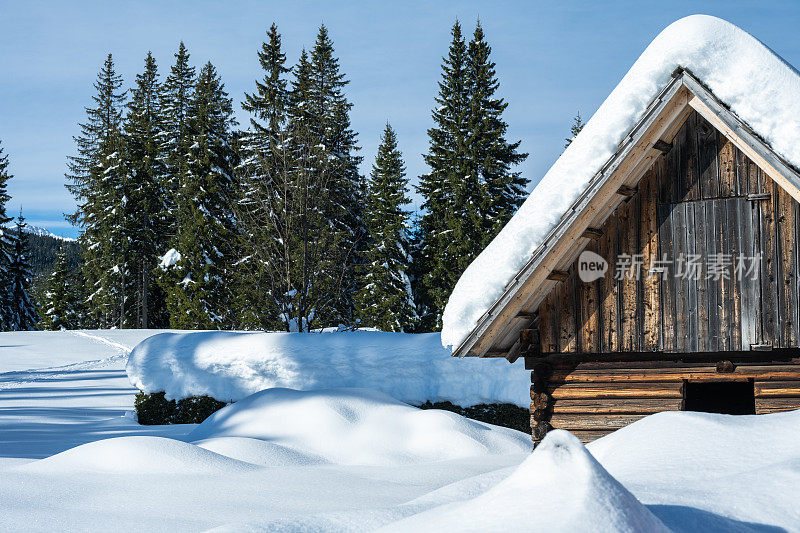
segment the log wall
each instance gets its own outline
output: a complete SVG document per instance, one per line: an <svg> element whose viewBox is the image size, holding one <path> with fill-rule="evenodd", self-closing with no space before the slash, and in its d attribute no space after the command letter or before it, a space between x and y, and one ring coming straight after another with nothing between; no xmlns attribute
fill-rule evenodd
<svg viewBox="0 0 800 533"><path fill-rule="evenodd" d="M724 136L695 112L691 114L672 142L672 149L657 159L639 183L634 194L620 205L601 227L602 235L587 247L611 263L603 278L589 284L579 280L577 260L568 270L569 278L559 283L537 308L541 353L690 352L747 351L754 346L778 348L798 347L800 336L800 248L800 206ZM700 257L697 277L677 278L677 269L695 269L686 259L694 256ZM640 257L630 262L629 275L619 276L616 267L622 257ZM713 274L713 258L723 265L724 275ZM761 256L756 265L743 259ZM748 275L749 267L755 267L755 278Z"/></svg>
<svg viewBox="0 0 800 533"><path fill-rule="evenodd" d="M539 433L534 432L534 440L539 442L550 429L567 429L585 442L589 442L651 414L663 411L679 411L684 409L686 383L738 381L753 381L756 415L800 409L800 358L788 357L779 361L761 361L751 357L748 361L734 363L728 360L713 363L709 361L697 362L654 360L560 362L556 359L546 362L542 359L532 373L531 402L532 427L539 427Z"/></svg>

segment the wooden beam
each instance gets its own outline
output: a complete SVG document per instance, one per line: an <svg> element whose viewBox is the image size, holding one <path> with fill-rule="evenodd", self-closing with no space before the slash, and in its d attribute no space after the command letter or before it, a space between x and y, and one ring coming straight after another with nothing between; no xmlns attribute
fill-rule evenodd
<svg viewBox="0 0 800 533"><path fill-rule="evenodd" d="M726 368L719 369L715 366L637 369L625 368L617 369L577 370L563 369L556 367L551 380L555 382L570 383L612 383L681 381L686 380L693 382L743 381L753 380L760 381L779 381L800 380L800 365L760 366L737 366L728 372Z"/></svg>
<svg viewBox="0 0 800 533"><path fill-rule="evenodd" d="M788 397L784 398L778 397L760 397L762 398L755 398L756 414L761 414L782 412L800 409L800 397Z"/></svg>
<svg viewBox="0 0 800 533"><path fill-rule="evenodd" d="M614 431L609 429L610 430L596 430L592 431L574 430L570 432L579 439L582 443L586 444L603 437Z"/></svg>
<svg viewBox="0 0 800 533"><path fill-rule="evenodd" d="M652 146L656 149L662 152L662 153L666 153L670 152L673 146L673 144L660 139Z"/></svg>
<svg viewBox="0 0 800 533"><path fill-rule="evenodd" d="M563 282L568 280L570 276L567 271L559 270L553 270L548 274L547 279L560 282Z"/></svg>
<svg viewBox="0 0 800 533"><path fill-rule="evenodd" d="M551 354L540 357L534 358L534 362L546 361L557 367L576 366L580 369L585 368L643 368L697 366L712 366L721 360L729 360L738 366L743 365L754 365L759 366L796 364L800 366L800 348L787 348L770 350L768 358L764 353L753 351L698 352L689 353L673 352L618 352L594 354L590 353L566 354Z"/></svg>
<svg viewBox="0 0 800 533"><path fill-rule="evenodd" d="M664 411L674 411L681 410L683 402L682 398L654 399L565 399L552 401L552 407L557 414L597 413L632 414L638 413L645 414L651 414Z"/></svg>
<svg viewBox="0 0 800 533"><path fill-rule="evenodd" d="M583 232L582 237L589 239L596 240L602 238L603 234L602 230L598 228L588 228Z"/></svg>
<svg viewBox="0 0 800 533"><path fill-rule="evenodd" d="M746 198L749 201L763 201L770 200L772 195L769 193L757 193L753 194L748 194Z"/></svg>
<svg viewBox="0 0 800 533"><path fill-rule="evenodd" d="M623 398L683 398L683 382L647 382L645 383L594 383L590 384L580 383L555 384L549 385L547 392L557 401L563 399L600 399ZM800 382L796 383L800 386Z"/></svg>
<svg viewBox="0 0 800 533"><path fill-rule="evenodd" d="M636 193L636 189L633 187L625 186L623 185L618 188L617 193L619 195L630 198L631 197Z"/></svg>
<svg viewBox="0 0 800 533"><path fill-rule="evenodd" d="M621 414L611 414L575 413L563 414L558 412L558 405L556 402L556 411L550 419L550 423L554 429L577 430L614 430L624 427L645 417L651 413Z"/></svg>
<svg viewBox="0 0 800 533"><path fill-rule="evenodd" d="M756 398L763 397L800 397L800 381L773 381L763 382L755 381L754 390Z"/></svg>
<svg viewBox="0 0 800 533"><path fill-rule="evenodd" d="M505 357L512 365L519 358L522 352L522 348L523 348L521 340L518 340L508 351Z"/></svg>

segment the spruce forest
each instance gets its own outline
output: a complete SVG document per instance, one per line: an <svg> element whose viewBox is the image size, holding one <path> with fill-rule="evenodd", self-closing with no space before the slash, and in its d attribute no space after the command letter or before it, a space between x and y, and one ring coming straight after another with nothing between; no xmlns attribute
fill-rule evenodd
<svg viewBox="0 0 800 533"><path fill-rule="evenodd" d="M496 94L500 84L480 22L469 37L456 21L443 59L424 159L429 171L412 187L394 129L387 121L374 162L363 176L358 134L351 126L347 75L336 55L333 39L323 24L311 46L301 51L296 65L289 65L277 25L271 25L257 54L261 69L252 88L236 104L213 63L195 64L189 50L180 42L171 65L164 68L147 52L140 74L127 82L117 73L111 53L100 68L68 166L66 185L78 207L67 219L80 228L78 265L64 245L31 298L30 250L21 213L15 224L5 212L8 155L0 154L0 261L3 329L152 328L310 331L330 327L409 332L434 331L441 327L441 313L460 274L506 223L525 199L528 180L514 169L529 155L520 151L520 141L509 141L503 113L508 104ZM238 104L249 114L249 122L239 125L233 115ZM420 199L419 211L411 208L412 189Z"/></svg>

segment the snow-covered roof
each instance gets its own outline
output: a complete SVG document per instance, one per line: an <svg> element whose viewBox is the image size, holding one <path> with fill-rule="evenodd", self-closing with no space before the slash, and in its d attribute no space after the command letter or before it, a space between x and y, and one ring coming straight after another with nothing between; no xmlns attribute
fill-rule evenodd
<svg viewBox="0 0 800 533"><path fill-rule="evenodd" d="M670 81L672 73L679 67L690 71L737 117L767 143L772 151L796 168L800 168L800 73L756 38L729 22L707 15L694 15L676 21L661 32L646 49L575 139L545 175L526 201L499 234L469 266L456 285L443 314L442 344L447 347L458 348L476 327L481 319L502 295L506 287L540 246L545 237L587 187L592 178L614 154L621 142L645 112L652 101Z"/></svg>

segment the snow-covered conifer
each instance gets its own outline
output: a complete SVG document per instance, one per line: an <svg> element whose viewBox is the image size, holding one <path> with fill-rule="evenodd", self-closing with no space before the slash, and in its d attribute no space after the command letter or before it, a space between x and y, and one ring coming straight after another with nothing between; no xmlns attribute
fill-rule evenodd
<svg viewBox="0 0 800 533"><path fill-rule="evenodd" d="M439 83L439 93L435 99L436 107L432 113L435 127L428 129L429 149L423 158L431 171L420 177L417 191L423 198L422 209L415 246L414 275L422 329L429 330L440 327L441 314L449 294L460 274L456 264L460 259L447 252L454 238L452 228L458 218L464 217L475 223L477 216L477 205L466 205L470 212L465 212L465 204L460 197L456 197L456 183L467 176L467 160L466 147L468 132L469 96L467 90L467 50L460 24L456 22L451 31L452 37L448 55L442 61L442 79Z"/></svg>
<svg viewBox="0 0 800 533"><path fill-rule="evenodd" d="M467 52L467 73L469 101L469 110L467 147L469 156L468 176L477 182L475 192L482 229L470 242L458 271L462 272L474 258L495 236L522 204L527 196L526 189L528 182L519 172L512 171L512 166L522 163L529 154L517 152L521 141L511 143L506 140L508 126L501 116L509 104L495 95L499 87L494 62L490 61L491 48L485 39L482 27L478 22Z"/></svg>
<svg viewBox="0 0 800 533"><path fill-rule="evenodd" d="M265 86L273 86L274 92L264 91L258 99L265 104L251 108L263 127L254 131L270 131L270 137L245 158L246 168L256 168L246 178L248 184L239 203L239 212L243 263L249 263L263 282L259 287L271 301L282 328L308 330L312 327L353 323L353 297L356 287L355 270L364 233L362 206L363 181L359 173L356 139L349 122L350 104L342 91L347 82L340 70L327 29L322 26L310 55L304 50L295 68L287 98L285 125L280 124L279 99L268 98L267 94L280 94L280 79L283 58L274 42L265 77ZM273 124L270 130L269 116L279 117ZM265 321L272 318L272 312L265 312Z"/></svg>
<svg viewBox="0 0 800 533"><path fill-rule="evenodd" d="M26 225L21 212L12 233L13 250L12 259L8 273L9 306L7 329L14 331L25 331L34 330L39 319L35 305L30 295L31 268L29 261L29 252L28 234L24 229Z"/></svg>
<svg viewBox="0 0 800 533"><path fill-rule="evenodd" d="M130 275L126 268L124 254L125 249L124 222L126 218L126 199L124 193L124 174L123 160L124 142L121 129L125 92L121 91L122 80L115 70L113 59L109 53L94 85L96 93L93 97L94 106L86 108L87 120L80 125L81 134L74 138L77 145L77 155L69 157L68 188L78 203L77 211L69 217L69 221L84 228L79 241L84 262L82 270L87 283L89 320L101 327L125 326L126 288L130 282Z"/></svg>
<svg viewBox="0 0 800 533"><path fill-rule="evenodd" d="M192 141L189 131L190 107L196 81L195 68L189 62L190 55L183 42L180 42L178 50L174 55L175 62L164 82L162 106L165 148L167 154L166 159L167 177L165 185L164 206L164 217L168 235L174 235L176 220L174 216L176 197L188 171L188 154Z"/></svg>
<svg viewBox="0 0 800 533"><path fill-rule="evenodd" d="M13 218L7 216L6 205L10 198L7 190L8 182L12 177L8 170L9 163L8 159L8 155L4 155L2 146L0 143L0 330L5 329L9 319L10 304L9 299L10 297L7 289L10 285L8 276L13 254L13 242L7 225Z"/></svg>
<svg viewBox="0 0 800 533"><path fill-rule="evenodd" d="M275 274L286 261L280 251L282 246L278 232L273 230L284 215L273 210L283 211L286 207L288 150L287 111L289 96L286 60L277 26L273 23L267 32L267 40L262 44L258 57L263 76L252 93L246 93L242 108L250 113L250 128L241 134L239 155L240 162L236 170L238 196L234 211L237 221L235 237L235 252L229 267L234 270L232 309L235 316L232 321L239 327L247 329L274 329L280 327L273 289L279 285Z"/></svg>
<svg viewBox="0 0 800 533"><path fill-rule="evenodd" d="M171 327L183 329L211 329L224 327L228 324L229 304L228 264L234 225L231 210L233 194L233 153L231 147L231 128L234 124L232 103L214 66L208 62L200 71L189 107L189 135L192 141L188 151L187 168L176 199L176 231L171 248L181 258L168 266L163 259L162 264L167 274L161 279L166 295Z"/></svg>
<svg viewBox="0 0 800 533"><path fill-rule="evenodd" d="M158 253L167 241L167 177L164 120L162 111L163 97L156 61L149 51L144 62L144 71L136 76L124 124L125 142L125 207L126 215L124 233L125 258L127 267L131 274L127 308L131 325L143 328L164 326L163 317L164 313L163 298L153 278Z"/></svg>
<svg viewBox="0 0 800 533"><path fill-rule="evenodd" d="M411 293L411 284L407 273L410 262L410 245L407 232L409 212L403 208L411 200L407 197L408 185L402 155L397 146L397 136L387 122L373 167L367 182L367 194L365 206L367 233L365 261L360 267L360 289L356 296L356 314L360 326L373 327L386 331L412 331L416 320L416 311Z"/></svg>
<svg viewBox="0 0 800 533"><path fill-rule="evenodd" d="M490 55L491 51L479 22L469 43L463 37L460 24L456 22L452 29L452 38L448 56L443 59L442 76L433 117L435 125L428 132L430 145L425 160L430 169L428 174L421 176L417 191L423 197L422 214L417 231L414 272L415 290L424 331L441 327L441 314L451 292L462 272L493 238L511 217L524 200L527 180L510 169L528 156L517 151L521 142L509 143L505 138L508 126L501 117L508 104L495 96L499 84Z"/></svg>
<svg viewBox="0 0 800 533"><path fill-rule="evenodd" d="M42 329L48 330L75 329L79 326L81 312L80 311L81 304L78 287L75 286L75 280L68 262L66 251L63 247L57 253L55 264L52 271L47 279L38 304L40 319L38 326Z"/></svg>

